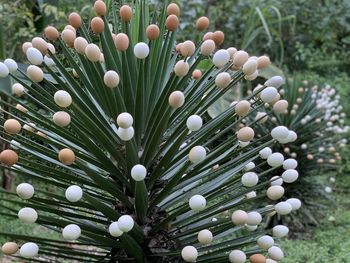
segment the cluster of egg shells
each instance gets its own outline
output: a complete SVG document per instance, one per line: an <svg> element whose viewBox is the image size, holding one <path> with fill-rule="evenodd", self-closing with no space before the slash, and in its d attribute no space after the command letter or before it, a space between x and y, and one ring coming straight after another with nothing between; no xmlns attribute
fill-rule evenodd
<svg viewBox="0 0 350 263"><path fill-rule="evenodd" d="M308 114L300 120L301 125L316 123L314 124L319 124L322 122L326 122L326 127L324 131L315 131L315 135L321 138L324 136L324 132L329 132L335 134L343 134L349 132L349 126L344 126L346 115L343 111L342 113L343 108L340 104L340 96L336 94L336 90L327 84L322 89L316 85L311 88L312 91L311 98L315 104L318 111L323 113L323 116L315 118ZM306 156L308 160L316 160L316 162L320 164L327 163L334 164L341 159L340 153L337 151L337 147L342 148L346 147L347 139L342 139L336 142L323 143L315 150L313 146L306 143L301 144L301 149L306 151ZM298 87L298 96L295 101L295 103L292 107L289 113L295 115L303 102L302 96L309 89L307 86L308 82L304 80L304 87ZM294 158L296 158L296 153L290 153L290 149L287 147L283 150ZM317 157L317 155L321 155L321 157Z"/></svg>
<svg viewBox="0 0 350 263"><path fill-rule="evenodd" d="M271 65L268 56L255 57L242 50L233 47L226 49L218 49L212 57L213 64L219 69L230 64L229 70L242 70L247 80L254 80L258 75L258 70ZM54 42L60 37L71 48L92 62L104 62L103 54L98 46L81 37L76 37L76 31L83 23L78 13L72 13L69 17L69 23L60 35L56 28L50 26L45 29L45 35L48 40ZM31 65L27 69L27 77L37 83L43 81L45 75L39 66L44 63L49 67L55 66L54 62L50 57L50 53L55 54L54 44L46 42L43 38L37 37L30 42L24 43L22 49ZM283 79L275 77L265 82L265 88L255 94L265 103L274 104L275 111L284 112L288 105L287 101L279 100L278 88L283 84ZM60 127L67 127L71 121L70 113L63 110L70 107L72 103L72 96L66 90L59 90L54 95L54 102L63 109L53 114L53 122ZM175 75L182 78L188 74L190 66L186 59L193 55L196 49L195 44L189 40L178 44L175 49L184 59L177 62L174 68ZM209 56L224 42L224 34L220 31L205 33L200 49L200 55ZM118 127L117 134L123 142L130 140L134 137L133 118L128 112L118 114L117 121ZM124 215L110 225L108 230L112 236L119 237L133 228L134 222L132 216ZM266 194L270 199L275 200L284 191L281 180L290 181L297 176L294 171L291 176L287 169L281 177L273 180ZM106 7L103 1L97 0L93 6L97 16L91 20L91 30L98 34L103 33L105 25L102 17L106 12ZM180 8L172 2L167 8L168 15L165 25L169 31L176 31L179 25ZM279 142L295 140L296 134L282 126L270 134ZM81 228L73 223L65 227L62 232L64 239L71 241L78 239L81 234ZM206 149L201 146L194 146L189 153L189 160L195 164L203 161L206 157ZM184 105L185 101L184 93L180 91L175 91L170 94L168 101L171 108L177 109ZM127 35L122 33L112 35L116 49L123 52L129 47L130 41ZM83 190L78 186L74 185L67 188L65 194L68 201L77 202L83 197ZM17 70L17 63L11 59L6 59L4 63L0 63L0 77L5 77ZM38 217L37 212L31 208L22 208L19 213L20 220L27 223L34 223ZM200 195L193 195L189 201L189 206L194 211L200 211L206 208L206 199ZM103 79L107 88L117 88L120 78L116 71L107 71ZM72 165L76 159L74 152L67 148L59 151L58 158L64 165ZM14 164L19 160L16 151L6 150L0 154L0 161L9 166ZM201 116L193 115L187 119L186 126L192 132L198 131L204 125ZM254 131L249 127L242 127L237 133L238 140L244 144L254 139ZM225 88L229 86L232 80L229 72L220 72L215 79L215 85L219 88ZM251 109L251 102L243 100L234 104L236 114L241 117L246 116ZM139 59L145 59L149 54L149 47L147 43L140 42L134 46L134 55ZM34 188L27 183L17 186L17 194L24 199L30 199L34 194ZM280 165L281 160L280 155L271 152L271 156L267 156L270 151L266 148L259 154L272 166ZM21 248L20 254L25 257L34 257L38 252L38 246L33 243L25 243ZM131 172L131 177L136 181L143 181L147 174L146 168L140 164L134 166ZM22 127L18 120L11 119L6 121L4 127L6 132L13 134L19 133ZM181 250L183 259L192 263L198 256L197 250L190 245ZM257 175L252 172L247 172L242 177L242 184L249 188L257 183ZM147 27L146 34L150 41L159 38L160 32L158 25L152 24ZM204 245L209 244L213 239L212 233L208 230L203 230L198 233L198 241ZM276 212L285 215L296 202L279 202L275 207ZM246 258L244 252L236 250L230 253L229 258L232 263L244 262ZM129 6L125 5L120 8L120 16L123 21L128 22L132 19L132 10ZM253 211L245 214L250 218L244 225L251 226L256 226L261 216L258 212ZM202 17L197 20L196 25L197 30L204 31L209 27L209 18ZM277 259L284 255L273 243L268 249L270 257ZM14 94L21 97L26 91L21 84L17 83L11 88ZM15 250L13 241L2 246L5 254L13 254ZM259 246L265 247L271 243L271 237L264 236L258 239ZM274 236L280 236L288 231L281 226L274 228ZM195 80L201 79L202 73L198 68L191 74ZM28 130L34 131L34 125L25 124ZM252 255L251 262L259 262L254 259L263 255ZM265 117L258 113L257 117L260 121L264 121ZM232 221L236 223L236 217L237 211L232 215ZM22 105L22 112L26 110ZM77 72L72 73L77 77Z"/></svg>
<svg viewBox="0 0 350 263"><path fill-rule="evenodd" d="M32 258L37 256L39 251L39 247L36 243L30 242L23 244L20 248L16 242L7 242L2 247L2 252L7 255L14 255L19 249L19 255L25 258ZM108 228L110 235L114 237L120 237L124 233L131 231L134 225L134 219L128 215L124 215L119 217L118 221L111 223ZM36 210L30 207L26 207L19 210L18 217L21 222L28 224L34 224L38 219L38 214ZM76 224L69 224L62 229L62 236L67 241L72 242L78 239L81 235L81 228ZM21 183L16 187L16 192L19 197L24 200L29 200L35 195L35 189L30 183ZM83 196L83 189L77 185L71 185L66 189L65 194L66 199L70 202L73 203L79 202ZM144 167L140 165L135 165L132 170L131 173L133 177L136 176L140 177L140 173L146 173L143 169Z"/></svg>
<svg viewBox="0 0 350 263"><path fill-rule="evenodd" d="M270 167L275 168L283 167L284 172L279 176L275 176L270 179L270 185L266 191L266 195L271 201L276 201L282 198L285 192L283 183L294 183L298 178L299 174L296 169L298 164L295 159L285 159L282 153L277 152L273 152L271 148L266 147L259 151L259 157L264 160ZM279 238L286 236L288 233L288 227L281 225L277 225L272 229L273 237L266 235L257 238L257 246L263 250L267 250L268 258L261 254L255 254L250 257L250 262L254 263L265 262L273 263L283 259L284 253L278 246L274 245L274 237ZM257 211L252 211L248 212L241 210L236 210L232 213L231 220L236 227L243 227L250 231L255 231L262 220L262 215ZM279 215L287 215L291 212L299 209L302 204L300 200L296 198L291 198L287 200L278 202L273 206L268 206L274 209L267 216L271 216L277 213ZM256 186L259 181L259 176L254 172L255 162L248 162L244 168L244 172L241 178L241 182L244 187L248 188ZM189 206L193 212L198 212L204 210L207 203L205 197L197 194L191 197L189 201ZM182 249L182 258L187 262L195 262L199 255L196 247L192 246L187 246ZM208 229L204 229L198 232L198 242L202 245L209 245L214 239L213 233ZM247 261L247 256L242 250L233 250L229 255L229 259L231 263L243 263ZM275 140L283 139L288 129L282 126L278 126L270 133ZM256 191L247 193L246 198L254 198L256 195Z"/></svg>

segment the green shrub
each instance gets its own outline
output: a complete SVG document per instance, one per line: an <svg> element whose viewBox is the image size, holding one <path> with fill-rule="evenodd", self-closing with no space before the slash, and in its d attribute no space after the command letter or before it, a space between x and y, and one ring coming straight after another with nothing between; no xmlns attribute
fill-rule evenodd
<svg viewBox="0 0 350 263"><path fill-rule="evenodd" d="M12 94L7 94L13 103L2 101L3 111L1 138L12 147L0 153L1 166L28 179L33 178L52 187L50 191L25 183L18 185L15 192L2 196L1 206L3 215L13 219L18 217L22 222L37 223L52 230L62 232L63 240L16 234L10 231L0 233L16 243L7 243L2 247L3 251L16 257L41 261L41 257L53 262L68 260L83 262L208 262L245 262L248 255L253 261L269 258L280 260L285 256L274 240L287 235L289 229L280 225L271 230L263 223L262 218L275 213L285 215L298 208L292 203L274 201L269 207L256 201L266 194L265 188L272 182L265 176L281 167L284 157L276 152L266 161L261 151L296 134L282 126L267 131L262 138L253 138L257 122L246 123L251 115L278 96L278 89L283 83L283 79L277 76L268 80L259 90L212 119L205 119L207 109L229 90L246 78L252 80L258 76L258 70L271 64L268 57L249 57L245 51L218 49L222 41L186 42L176 51L178 21L176 5L167 6L162 5L153 10L147 1L137 1L133 7L126 6L120 7L110 0L106 14L104 1L96 1L94 9L99 16L93 18L88 29L77 13L69 15L70 24L60 35L54 27L45 28L45 38L35 38L27 44L26 57L31 64L25 71L16 68L16 62L9 59L0 64L0 77L10 76L16 82ZM203 72L196 69L204 59L212 66ZM267 163L270 167L258 174L254 172L254 166L261 167ZM21 247L17 255L17 242ZM254 99L260 93L261 99Z"/></svg>

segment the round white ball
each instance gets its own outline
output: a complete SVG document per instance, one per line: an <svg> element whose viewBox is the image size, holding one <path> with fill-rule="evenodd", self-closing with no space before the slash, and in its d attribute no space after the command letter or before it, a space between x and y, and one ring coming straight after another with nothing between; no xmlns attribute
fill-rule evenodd
<svg viewBox="0 0 350 263"><path fill-rule="evenodd" d="M181 255L184 261L189 262L196 262L198 256L198 252L196 248L192 246L187 246L183 248L181 252Z"/></svg>
<svg viewBox="0 0 350 263"><path fill-rule="evenodd" d="M272 246L272 247L268 249L268 254L271 259L279 261L283 259L284 258L284 254L282 250L278 247L276 246Z"/></svg>
<svg viewBox="0 0 350 263"><path fill-rule="evenodd" d="M134 52L135 56L139 59L145 59L149 54L149 47L146 43L142 42L138 43L134 46Z"/></svg>
<svg viewBox="0 0 350 263"><path fill-rule="evenodd" d="M289 158L290 159L286 159L283 163L283 167L285 170L292 169L293 169L297 168L298 164L298 163L295 159Z"/></svg>
<svg viewBox="0 0 350 263"><path fill-rule="evenodd" d="M213 63L216 67L220 68L224 66L228 63L230 59L230 55L228 51L224 49L221 49L216 52L213 57Z"/></svg>
<svg viewBox="0 0 350 263"><path fill-rule="evenodd" d="M17 195L22 199L26 200L32 198L34 194L35 191L33 186L31 184L27 183L22 183L17 186L16 191Z"/></svg>
<svg viewBox="0 0 350 263"><path fill-rule="evenodd" d="M300 208L302 204L300 200L296 198L291 198L285 201L290 204L292 206L292 210L294 211L300 209Z"/></svg>
<svg viewBox="0 0 350 263"><path fill-rule="evenodd" d="M287 235L288 235L289 231L289 228L283 225L277 225L272 229L273 235L274 237L281 238Z"/></svg>
<svg viewBox="0 0 350 263"><path fill-rule="evenodd" d="M187 119L186 123L187 127L190 131L197 131L202 127L203 123L203 121L201 117L197 115L192 115Z"/></svg>
<svg viewBox="0 0 350 263"><path fill-rule="evenodd" d="M44 58L44 62L48 67L52 67L56 65L53 59L45 55Z"/></svg>
<svg viewBox="0 0 350 263"><path fill-rule="evenodd" d="M36 65L41 65L44 59L42 54L38 49L31 47L27 49L26 54L28 60L31 64Z"/></svg>
<svg viewBox="0 0 350 263"><path fill-rule="evenodd" d="M268 147L267 147L263 148L263 149L259 151L259 156L263 159L267 159L272 153L272 149Z"/></svg>
<svg viewBox="0 0 350 263"><path fill-rule="evenodd" d="M285 215L289 214L292 210L292 206L287 202L284 201L282 202L277 203L274 207L276 212L280 215Z"/></svg>
<svg viewBox="0 0 350 263"><path fill-rule="evenodd" d="M1 62L0 63L0 78L4 78L8 76L9 74L9 70L5 64Z"/></svg>
<svg viewBox="0 0 350 263"><path fill-rule="evenodd" d="M38 245L32 242L28 242L24 244L23 244L20 249L20 256L24 257L25 258L32 258L37 256L39 251L39 249Z"/></svg>
<svg viewBox="0 0 350 263"><path fill-rule="evenodd" d="M30 224L35 223L38 218L38 215L35 209L28 207L26 207L19 210L18 215L19 220L25 223L29 223Z"/></svg>
<svg viewBox="0 0 350 263"><path fill-rule="evenodd" d="M229 73L225 72L222 72L220 73L216 76L215 81L216 86L223 89L229 86L229 85L231 81L231 77Z"/></svg>
<svg viewBox="0 0 350 263"><path fill-rule="evenodd" d="M63 238L68 241L72 241L76 240L80 237L81 233L81 230L79 226L75 224L70 224L66 226L65 226L63 230L62 231Z"/></svg>
<svg viewBox="0 0 350 263"><path fill-rule="evenodd" d="M283 187L279 185L273 185L268 188L266 193L267 197L271 200L277 200L281 198L284 195L285 191Z"/></svg>
<svg viewBox="0 0 350 263"><path fill-rule="evenodd" d="M117 131L117 134L121 140L126 141L128 141L132 139L134 135L134 131L133 127L130 127L126 129L119 127Z"/></svg>
<svg viewBox="0 0 350 263"><path fill-rule="evenodd" d="M255 211L253 211L248 213L247 225L254 226L259 225L261 223L262 219L262 217L260 213Z"/></svg>
<svg viewBox="0 0 350 263"><path fill-rule="evenodd" d="M16 84L13 84L12 89L12 93L18 96L19 96L23 95L25 90L22 84L18 83L14 83Z"/></svg>
<svg viewBox="0 0 350 263"><path fill-rule="evenodd" d="M254 162L250 162L245 166L244 170L245 168L245 171L249 171L255 168L255 163Z"/></svg>
<svg viewBox="0 0 350 263"><path fill-rule="evenodd" d="M252 187L258 184L259 178L257 174L253 172L248 172L242 175L244 176L241 177L241 181L244 186L247 187Z"/></svg>
<svg viewBox="0 0 350 263"><path fill-rule="evenodd" d="M298 179L299 175L298 171L294 169L289 169L285 171L282 174L282 178L284 182L288 183L292 183L296 181Z"/></svg>
<svg viewBox="0 0 350 263"><path fill-rule="evenodd" d="M70 94L67 92L63 90L58 90L60 91L55 92L54 96L54 100L57 105L61 107L68 107L70 106L72 102L72 98Z"/></svg>
<svg viewBox="0 0 350 263"><path fill-rule="evenodd" d="M118 222L114 222L110 224L108 230L110 234L114 237L119 237L123 235L123 231L121 231L119 227Z"/></svg>
<svg viewBox="0 0 350 263"><path fill-rule="evenodd" d="M189 158L192 163L196 164L202 161L206 158L206 151L204 147L200 146L196 146L191 149L189 154Z"/></svg>
<svg viewBox="0 0 350 263"><path fill-rule="evenodd" d="M245 253L243 251L239 250L234 250L232 251L231 251L229 255L229 259L230 263L245 263L247 259L247 257Z"/></svg>
<svg viewBox="0 0 350 263"><path fill-rule="evenodd" d="M213 239L213 235L211 231L206 229L205 230L201 230L198 234L198 239L199 243L203 244L201 245L206 245L211 243Z"/></svg>
<svg viewBox="0 0 350 263"><path fill-rule="evenodd" d="M124 129L126 129L130 128L133 124L133 118L130 113L125 112L120 114L119 114L117 118L117 122L118 126Z"/></svg>
<svg viewBox="0 0 350 263"><path fill-rule="evenodd" d="M261 100L266 103L270 103L274 101L278 93L277 89L273 87L268 87L261 91L260 96Z"/></svg>
<svg viewBox="0 0 350 263"><path fill-rule="evenodd" d="M246 224L248 219L248 215L245 211L241 210L238 210L234 211L231 217L231 219L234 225L239 226L244 225Z"/></svg>
<svg viewBox="0 0 350 263"><path fill-rule="evenodd" d="M12 59L9 58L5 60L4 63L7 67L10 73L13 73L17 71L18 67L17 63Z"/></svg>
<svg viewBox="0 0 350 263"><path fill-rule="evenodd" d="M273 129L272 128L271 135L272 137L277 140L282 140L287 138L289 134L289 129L284 126L278 126Z"/></svg>
<svg viewBox="0 0 350 263"><path fill-rule="evenodd" d="M284 157L281 153L275 152L277 153L273 153L268 157L267 162L271 167L278 167L282 165L284 161Z"/></svg>
<svg viewBox="0 0 350 263"><path fill-rule="evenodd" d="M280 76L274 76L267 80L264 84L266 86L271 86L277 88L278 88L284 84L284 79Z"/></svg>
<svg viewBox="0 0 350 263"><path fill-rule="evenodd" d="M190 208L194 211L200 211L204 209L205 209L206 205L206 200L203 196L199 195L195 195L190 198L189 203Z"/></svg>
<svg viewBox="0 0 350 263"><path fill-rule="evenodd" d="M271 183L270 182L271 186L276 186L274 185L278 186L281 186L283 183L283 179L279 176L274 176L270 179Z"/></svg>
<svg viewBox="0 0 350 263"><path fill-rule="evenodd" d="M136 181L143 181L145 178L147 174L147 170L146 169L143 165L139 164L138 164L134 166L133 167L131 170L131 177Z"/></svg>
<svg viewBox="0 0 350 263"><path fill-rule="evenodd" d="M65 194L66 199L71 202L76 202L80 201L83 195L83 191L82 188L76 185L71 185L73 186L70 186L66 189Z"/></svg>
<svg viewBox="0 0 350 263"><path fill-rule="evenodd" d="M70 114L64 111L57 111L53 116L53 122L57 125L61 127L65 127L69 125L71 121L71 119Z"/></svg>
<svg viewBox="0 0 350 263"><path fill-rule="evenodd" d="M121 231L125 232L123 233L131 231L134 226L134 221L132 217L128 215L122 215L118 220L118 225Z"/></svg>
<svg viewBox="0 0 350 263"><path fill-rule="evenodd" d="M259 237L257 241L258 246L263 249L267 250L274 245L274 240L271 236L267 235L266 235Z"/></svg>
<svg viewBox="0 0 350 263"><path fill-rule="evenodd" d="M110 70L106 72L104 76L104 82L107 87L111 88L115 88L119 85L120 79L120 78L117 72L113 71L114 70Z"/></svg>

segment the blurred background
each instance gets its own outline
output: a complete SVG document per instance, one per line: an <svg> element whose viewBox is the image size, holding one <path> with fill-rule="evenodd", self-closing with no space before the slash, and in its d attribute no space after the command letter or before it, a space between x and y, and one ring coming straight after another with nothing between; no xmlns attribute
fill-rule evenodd
<svg viewBox="0 0 350 263"><path fill-rule="evenodd" d="M227 48L233 46L255 55L269 54L273 63L268 74L273 75L282 74L288 79L298 79L302 84L311 83L319 85L328 85L336 89L345 103L343 103L345 113L350 114L350 106L345 100L349 98L350 46L350 0L189 0L183 1L176 1L182 8L181 20L182 40L202 37L192 35L196 19L204 15L209 17L211 22L210 31L221 30L225 33L225 41L223 47ZM317 214L305 220L314 219L311 224L303 224L303 217L295 222L291 219L290 225L295 227L296 233L283 243L287 256L282 262L288 263L321 262L345 263L350 261L350 226L350 201L348 197L350 182L348 178L350 171L349 150L345 148L340 165L336 168L318 174L312 178L310 184L317 184L319 191L325 193L328 205L317 205ZM18 61L25 62L21 49L22 43L42 34L44 28L48 25L54 25L61 30L67 23L67 16L70 12L77 11L87 20L92 17L91 6L94 1L74 0L0 0L0 60L11 57ZM31 227L0 218L0 231L10 228L17 228L16 232L27 234L33 233ZM13 174L2 174L2 187L9 189L13 188L13 182L18 180ZM38 227L34 232L39 235L48 235ZM4 258L1 262L8 262ZM0 244L4 241L0 238Z"/></svg>

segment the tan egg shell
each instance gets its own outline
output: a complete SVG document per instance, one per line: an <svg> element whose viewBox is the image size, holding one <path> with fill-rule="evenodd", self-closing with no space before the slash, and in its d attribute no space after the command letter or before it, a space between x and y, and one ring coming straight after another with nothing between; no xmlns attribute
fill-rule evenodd
<svg viewBox="0 0 350 263"><path fill-rule="evenodd" d="M237 137L239 141L246 142L250 141L254 138L255 134L254 130L252 128L248 127L242 127L237 133Z"/></svg>
<svg viewBox="0 0 350 263"><path fill-rule="evenodd" d="M173 108L179 108L184 104L185 100L184 94L180 91L175 91L171 93L168 100L169 101L169 105Z"/></svg>
<svg viewBox="0 0 350 263"><path fill-rule="evenodd" d="M194 43L191 41L188 40L182 43L180 51L183 57L185 57L192 56L194 53L196 48Z"/></svg>
<svg viewBox="0 0 350 263"><path fill-rule="evenodd" d="M34 37L32 40L32 46L40 51L43 55L47 54L48 44L43 38L39 37Z"/></svg>
<svg viewBox="0 0 350 263"><path fill-rule="evenodd" d="M38 82L36 83L43 81L44 77L44 74L42 70L38 67L34 65L30 65L27 69L27 76L34 82Z"/></svg>
<svg viewBox="0 0 350 263"><path fill-rule="evenodd" d="M107 10L106 4L102 1L101 0L97 0L96 2L95 0L94 6L94 10L96 14L100 16L104 16L106 14Z"/></svg>
<svg viewBox="0 0 350 263"><path fill-rule="evenodd" d="M18 158L18 154L15 151L7 149L7 150L2 151L0 154L0 162L8 166L11 166L18 162L19 156Z"/></svg>
<svg viewBox="0 0 350 263"><path fill-rule="evenodd" d="M268 67L271 63L270 58L267 56L266 55L258 57L257 61L258 65L258 69L262 69Z"/></svg>
<svg viewBox="0 0 350 263"><path fill-rule="evenodd" d="M120 51L124 51L128 49L129 45L129 39L127 35L123 33L120 33L115 36L115 44L116 48Z"/></svg>
<svg viewBox="0 0 350 263"><path fill-rule="evenodd" d="M56 41L59 37L59 33L57 29L55 27L51 26L47 26L44 31L45 36L51 41Z"/></svg>
<svg viewBox="0 0 350 263"><path fill-rule="evenodd" d="M235 112L241 117L242 117L248 114L251 108L251 104L247 101L245 100L241 100L243 101L239 101L235 106Z"/></svg>
<svg viewBox="0 0 350 263"><path fill-rule="evenodd" d="M80 28L82 24L82 20L79 14L75 12L74 12L70 14L68 18L69 24L75 28L76 29Z"/></svg>
<svg viewBox="0 0 350 263"><path fill-rule="evenodd" d="M4 129L7 133L12 134L16 134L20 132L22 127L19 121L15 119L9 119L5 121L4 125Z"/></svg>
<svg viewBox="0 0 350 263"><path fill-rule="evenodd" d="M70 149L66 148L59 151L58 158L60 162L66 165L70 165L73 164L76 158L74 152Z"/></svg>
<svg viewBox="0 0 350 263"><path fill-rule="evenodd" d="M209 21L208 17L203 16L199 18L196 23L196 29L199 31L203 31L209 27L209 25L210 21Z"/></svg>
<svg viewBox="0 0 350 263"><path fill-rule="evenodd" d="M6 255L10 255L14 254L18 251L19 247L18 247L17 243L13 242L8 242L4 244L1 249L4 254Z"/></svg>
<svg viewBox="0 0 350 263"><path fill-rule="evenodd" d="M180 10L179 6L175 3L172 3L168 5L167 8L167 13L168 17L170 15L174 15L178 17L180 16Z"/></svg>
<svg viewBox="0 0 350 263"><path fill-rule="evenodd" d="M154 40L158 38L160 34L160 30L158 26L156 24L152 24L148 26L146 30L146 35L149 40Z"/></svg>
<svg viewBox="0 0 350 263"><path fill-rule="evenodd" d="M264 257L262 254L255 254L251 256L250 255L250 259L249 257L251 263L265 263L266 261L265 255Z"/></svg>
<svg viewBox="0 0 350 263"><path fill-rule="evenodd" d="M76 38L76 33L74 29L74 31L70 29L64 29L62 32L61 37L65 43L70 45L74 43L74 41Z"/></svg>
<svg viewBox="0 0 350 263"><path fill-rule="evenodd" d="M197 69L193 71L192 76L193 78L197 80L201 78L202 77L202 73L201 70Z"/></svg>
<svg viewBox="0 0 350 263"><path fill-rule="evenodd" d="M91 21L90 26L91 24L91 29L94 33L99 34L103 32L104 30L105 25L103 19L99 17L94 17Z"/></svg>
<svg viewBox="0 0 350 263"><path fill-rule="evenodd" d="M172 14L168 16L165 23L166 27L168 30L173 32L176 31L179 25L179 20L177 16Z"/></svg>
<svg viewBox="0 0 350 263"><path fill-rule="evenodd" d="M119 11L120 16L123 21L127 22L131 21L132 17L132 9L131 7L127 5L123 5L120 9L120 13Z"/></svg>
<svg viewBox="0 0 350 263"><path fill-rule="evenodd" d="M221 31L216 31L212 34L211 38L215 43L218 47L219 46L224 42L225 38L225 36L223 32Z"/></svg>
<svg viewBox="0 0 350 263"><path fill-rule="evenodd" d="M29 112L27 111L29 110L20 104L17 104L16 107L16 109L25 113Z"/></svg>
<svg viewBox="0 0 350 263"><path fill-rule="evenodd" d="M32 43L30 42L26 42L22 44L22 49L23 53L27 54L26 53L26 52L31 46L32 48Z"/></svg>

